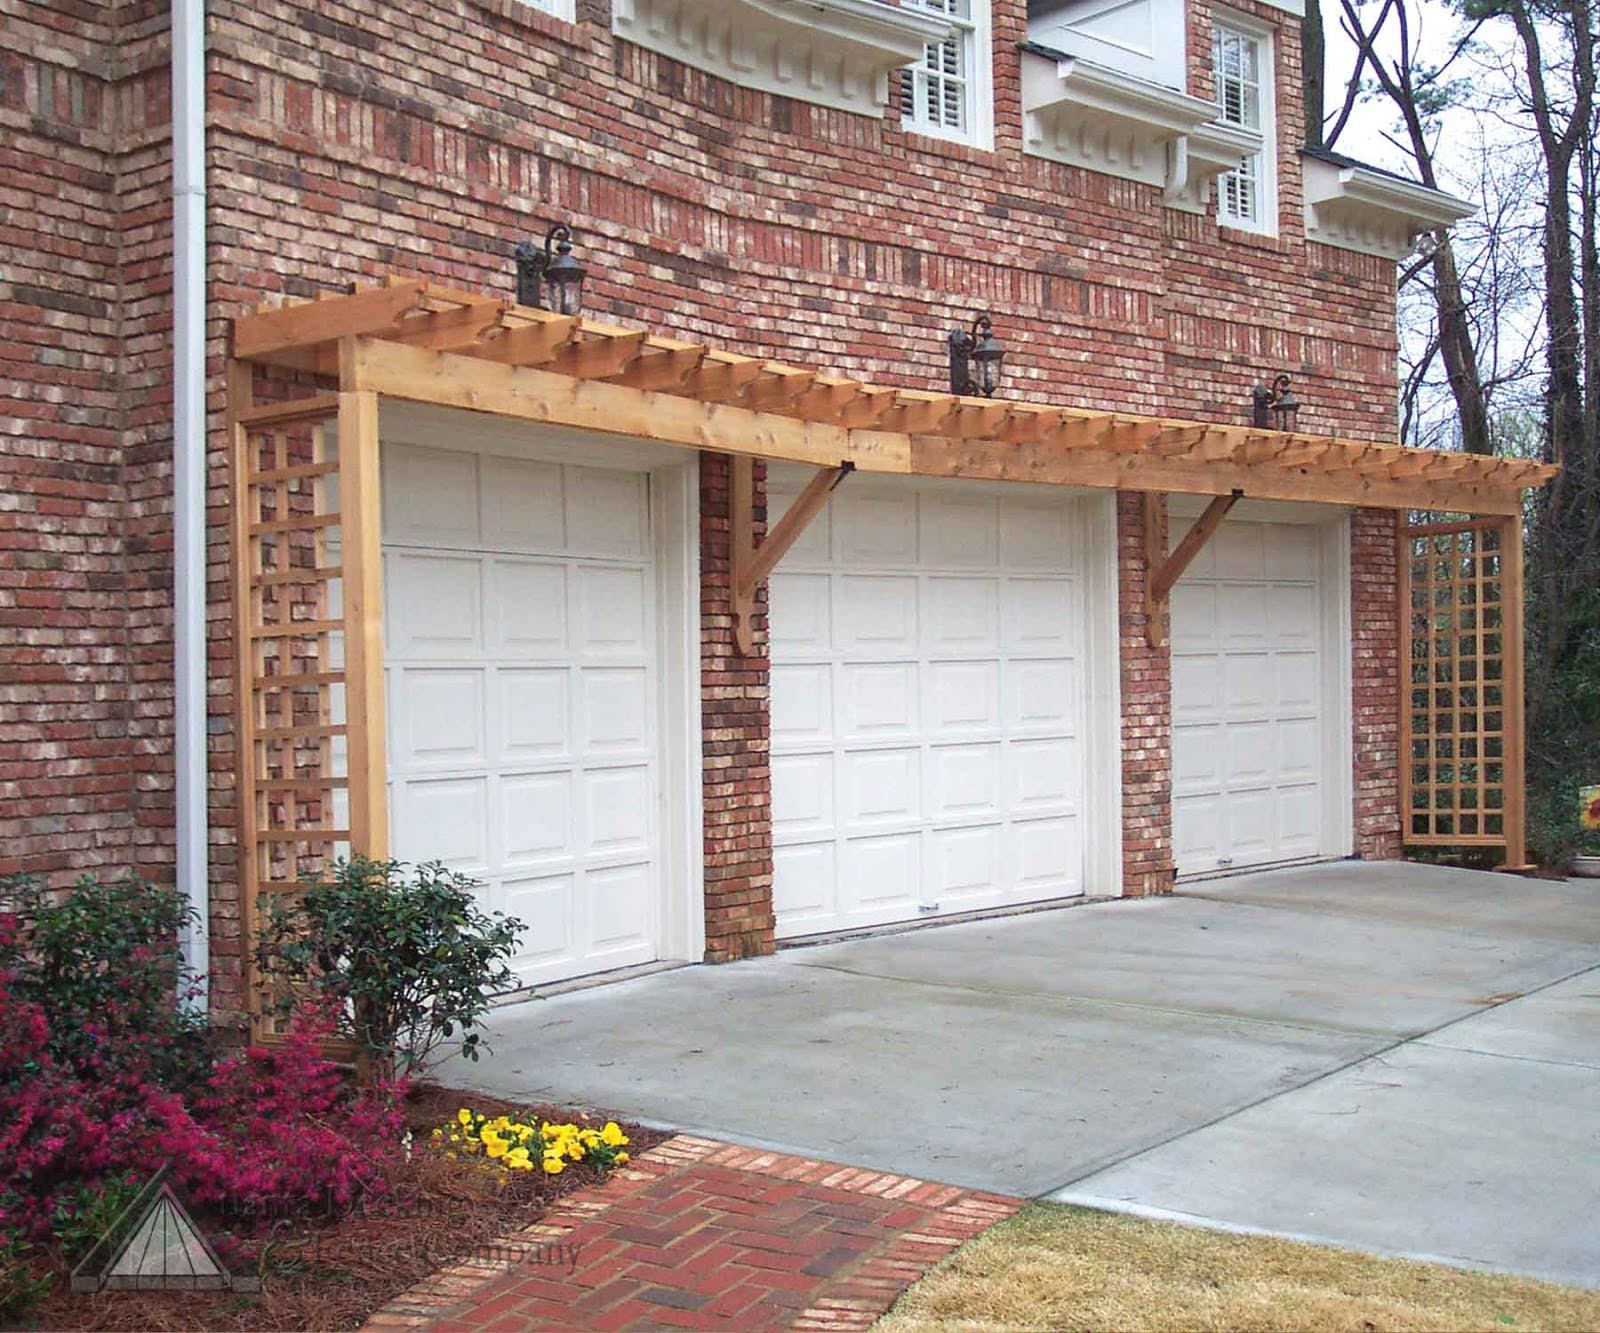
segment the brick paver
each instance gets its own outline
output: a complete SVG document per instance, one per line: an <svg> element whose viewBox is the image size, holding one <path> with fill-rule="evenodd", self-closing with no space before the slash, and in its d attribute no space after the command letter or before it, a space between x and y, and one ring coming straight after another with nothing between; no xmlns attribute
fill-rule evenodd
<svg viewBox="0 0 1600 1333"><path fill-rule="evenodd" d="M863 1329L873 1323L914 1280L955 1247L1017 1210L1017 1199L680 1135L648 1151L605 1183L562 1199L538 1224L497 1241L492 1253L454 1266L404 1293L372 1317L368 1329L427 1328L439 1333L507 1333L535 1329L719 1328Z"/></svg>

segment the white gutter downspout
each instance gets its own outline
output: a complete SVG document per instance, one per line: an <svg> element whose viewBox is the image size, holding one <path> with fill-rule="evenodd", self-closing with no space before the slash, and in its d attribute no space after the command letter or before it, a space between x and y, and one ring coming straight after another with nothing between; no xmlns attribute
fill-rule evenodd
<svg viewBox="0 0 1600 1333"><path fill-rule="evenodd" d="M173 125L174 385L173 484L174 577L174 722L177 885L197 917L182 944L185 960L198 976L202 988L194 1006L203 1014L207 1008L209 977L209 926L206 722L207 718L206 640L206 488L205 41L204 0L173 0L171 15L171 80Z"/></svg>

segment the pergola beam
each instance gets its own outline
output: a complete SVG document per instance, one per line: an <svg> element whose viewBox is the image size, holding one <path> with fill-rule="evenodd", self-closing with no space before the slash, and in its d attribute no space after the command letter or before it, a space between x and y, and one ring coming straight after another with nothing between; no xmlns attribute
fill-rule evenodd
<svg viewBox="0 0 1600 1333"><path fill-rule="evenodd" d="M1158 563L1153 557L1158 550L1153 541L1153 507L1147 499L1145 513L1146 570L1144 587L1147 643L1152 647L1159 647L1162 640L1161 627L1172 589L1203 547L1220 527L1227 514L1242 496L1242 491L1236 489L1228 494L1215 496L1170 554Z"/></svg>

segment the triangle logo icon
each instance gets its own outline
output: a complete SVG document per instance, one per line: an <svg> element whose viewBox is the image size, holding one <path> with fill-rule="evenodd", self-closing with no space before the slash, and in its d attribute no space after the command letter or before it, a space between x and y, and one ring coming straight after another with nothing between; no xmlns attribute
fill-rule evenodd
<svg viewBox="0 0 1600 1333"><path fill-rule="evenodd" d="M71 1284L73 1291L182 1289L187 1290L255 1290L258 1279L234 1276L222 1263L214 1249L167 1182L168 1167L161 1168L73 1272Z"/></svg>

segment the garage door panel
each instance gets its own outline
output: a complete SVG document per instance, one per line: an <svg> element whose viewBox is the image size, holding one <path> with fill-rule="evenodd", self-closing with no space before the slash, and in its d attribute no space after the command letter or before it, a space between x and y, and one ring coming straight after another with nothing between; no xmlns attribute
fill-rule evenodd
<svg viewBox="0 0 1600 1333"><path fill-rule="evenodd" d="M999 502L990 497L925 496L921 497L921 556L924 564L948 568L993 568L997 563L999 528Z"/></svg>
<svg viewBox="0 0 1600 1333"><path fill-rule="evenodd" d="M490 864L488 778L481 776L420 778L407 783L392 836L396 858L409 861L440 861L450 868L465 872L482 873Z"/></svg>
<svg viewBox="0 0 1600 1333"><path fill-rule="evenodd" d="M1180 582L1172 590L1170 596L1170 639L1173 656L1216 651L1218 636L1217 625L1218 617L1217 588L1212 585Z"/></svg>
<svg viewBox="0 0 1600 1333"><path fill-rule="evenodd" d="M578 673L583 725L582 744L589 754L609 759L624 757L646 758L653 745L652 711L649 705L650 682L647 671L642 666L627 668L584 668Z"/></svg>
<svg viewBox="0 0 1600 1333"><path fill-rule="evenodd" d="M856 837L845 840L841 906L846 913L882 913L888 909L915 909L919 896L921 881L921 833L910 832L874 837Z"/></svg>
<svg viewBox="0 0 1600 1333"><path fill-rule="evenodd" d="M1223 756L1223 729L1220 724L1200 725L1189 723L1175 723L1173 731L1173 777L1175 794L1203 794L1218 787L1222 780Z"/></svg>
<svg viewBox="0 0 1600 1333"><path fill-rule="evenodd" d="M1277 792L1276 817L1276 838L1278 845L1293 855L1310 855L1316 853L1320 829L1320 792L1314 783L1296 787L1279 787Z"/></svg>
<svg viewBox="0 0 1600 1333"><path fill-rule="evenodd" d="M774 656L781 652L794 656L811 656L828 653L832 646L832 605L831 583L827 576L774 572L769 581L769 647Z"/></svg>
<svg viewBox="0 0 1600 1333"><path fill-rule="evenodd" d="M1075 587L1064 579L1013 577L1005 580L1003 591L1004 613L1004 649L1009 652L1030 653L1058 653L1075 651L1082 643L1082 619L1076 606Z"/></svg>
<svg viewBox="0 0 1600 1333"><path fill-rule="evenodd" d="M914 749L890 750L856 750L841 756L841 785L844 796L843 818L848 829L879 824L902 824L921 818L920 750Z"/></svg>
<svg viewBox="0 0 1600 1333"><path fill-rule="evenodd" d="M570 672L564 667L542 668L502 668L496 672L499 701L499 713L495 733L501 743L497 757L501 762L561 761L571 753L569 696Z"/></svg>
<svg viewBox="0 0 1600 1333"><path fill-rule="evenodd" d="M650 960L654 955L656 896L653 866L643 863L583 871L582 919L587 931L585 956L612 968Z"/></svg>
<svg viewBox="0 0 1600 1333"><path fill-rule="evenodd" d="M1319 701L1320 687L1319 655L1314 651L1281 651L1275 655L1275 704L1280 711L1297 710L1316 710Z"/></svg>
<svg viewBox="0 0 1600 1333"><path fill-rule="evenodd" d="M564 657L568 646L568 610L567 569L559 562L500 558L488 563L488 621L490 646L497 656L524 659L544 659Z"/></svg>
<svg viewBox="0 0 1600 1333"><path fill-rule="evenodd" d="M483 538L480 524L478 456L474 453L394 444L383 449L382 524L385 541L405 544L478 546Z"/></svg>
<svg viewBox="0 0 1600 1333"><path fill-rule="evenodd" d="M1222 822L1224 815L1220 796L1199 795L1187 799L1175 801L1173 817L1174 829L1174 845L1181 855L1191 858L1193 862L1214 866L1223 853Z"/></svg>
<svg viewBox="0 0 1600 1333"><path fill-rule="evenodd" d="M518 865L558 856L570 856L576 851L573 834L576 812L572 792L572 775L567 772L502 775L499 784L499 822L501 833L501 855L504 863Z"/></svg>
<svg viewBox="0 0 1600 1333"><path fill-rule="evenodd" d="M648 594L645 571L637 568L581 565L575 569L580 611L575 649L585 657L630 657L643 660L647 651L646 607Z"/></svg>
<svg viewBox="0 0 1600 1333"><path fill-rule="evenodd" d="M1233 651L1226 655L1222 677L1224 692L1224 714L1229 720L1253 721L1265 716L1275 691L1274 679L1275 665L1272 655L1261 649L1260 651Z"/></svg>
<svg viewBox="0 0 1600 1333"><path fill-rule="evenodd" d="M642 473L571 467L565 469L567 549L575 555L642 561L647 551L648 525L646 478Z"/></svg>
<svg viewBox="0 0 1600 1333"><path fill-rule="evenodd" d="M935 821L981 817L999 818L1002 806L1002 748L998 742L983 744L935 745L928 749L929 789L928 819Z"/></svg>
<svg viewBox="0 0 1600 1333"><path fill-rule="evenodd" d="M789 556L797 561L812 562L827 562L831 549L831 534L833 519L833 505L825 505L804 528L789 548ZM767 526L769 532L798 497L801 488L782 482L768 482Z"/></svg>
<svg viewBox="0 0 1600 1333"><path fill-rule="evenodd" d="M1175 653L1172 662L1172 694L1174 714L1197 719L1219 717L1222 712L1222 666L1215 656L1181 656Z"/></svg>
<svg viewBox="0 0 1600 1333"><path fill-rule="evenodd" d="M1226 808L1226 825L1230 849L1236 862L1248 858L1257 858L1271 852L1274 845L1276 793L1270 788L1231 790Z"/></svg>
<svg viewBox="0 0 1600 1333"><path fill-rule="evenodd" d="M937 662L928 664L922 675L928 702L926 723L940 735L991 734L998 732L1001 724L1000 689L1000 665L994 661L976 662Z"/></svg>
<svg viewBox="0 0 1600 1333"><path fill-rule="evenodd" d="M554 551L566 550L563 470L558 464L493 455L479 456L482 491L483 536L486 544L493 548L520 548Z"/></svg>
<svg viewBox="0 0 1600 1333"><path fill-rule="evenodd" d="M407 552L393 558L392 598L387 608L392 622L396 655L409 660L461 658L481 655L483 647L482 580L481 558Z"/></svg>
<svg viewBox="0 0 1600 1333"><path fill-rule="evenodd" d="M1007 568L1067 571L1073 568L1074 537L1071 507L1057 503L1036 503L1007 499L1001 502L1001 564Z"/></svg>
<svg viewBox="0 0 1600 1333"><path fill-rule="evenodd" d="M1066 730L1076 727L1078 708L1073 664L1065 660L1023 660L1009 662L1006 669L1007 695L1005 720L1008 732L1025 734L1049 730Z"/></svg>
<svg viewBox="0 0 1600 1333"><path fill-rule="evenodd" d="M994 825L932 831L928 836L931 860L930 868L938 902L942 910L964 910L972 899L989 899L1004 876L1000 832Z"/></svg>
<svg viewBox="0 0 1600 1333"><path fill-rule="evenodd" d="M927 611L927 650L936 655L964 654L996 650L999 638L999 580L991 578L942 576L929 579L926 585Z"/></svg>
<svg viewBox="0 0 1600 1333"><path fill-rule="evenodd" d="M775 837L800 837L829 832L834 824L834 756L831 750L820 754L776 754L771 761L773 796L773 824Z"/></svg>
<svg viewBox="0 0 1600 1333"><path fill-rule="evenodd" d="M835 586L835 626L834 641L843 651L893 655L916 655L918 643L918 580L913 576L852 576L839 580Z"/></svg>
<svg viewBox="0 0 1600 1333"><path fill-rule="evenodd" d="M912 736L916 732L918 718L917 699L918 670L914 663L848 663L839 668L840 685L839 712L844 741L872 741Z"/></svg>
<svg viewBox="0 0 1600 1333"><path fill-rule="evenodd" d="M1213 558L1210 572L1214 577L1225 580L1234 579L1258 581L1268 576L1265 548L1264 525L1252 523L1225 524L1214 535L1210 544Z"/></svg>
<svg viewBox="0 0 1600 1333"><path fill-rule="evenodd" d="M1275 729L1276 748L1274 769L1280 783L1298 781L1316 783L1322 761L1321 744L1321 729L1315 717L1280 720Z"/></svg>
<svg viewBox="0 0 1600 1333"><path fill-rule="evenodd" d="M839 914L837 898L836 845L833 841L798 844L781 844L774 847L774 911L782 920L798 924L804 930L822 930L837 921Z"/></svg>
<svg viewBox="0 0 1600 1333"><path fill-rule="evenodd" d="M583 795L586 850L590 855L605 857L646 852L650 844L651 822L648 769L641 768L587 769L579 779Z"/></svg>
<svg viewBox="0 0 1600 1333"><path fill-rule="evenodd" d="M825 664L775 664L771 669L771 725L774 742L800 745L829 744L832 734L832 668Z"/></svg>
<svg viewBox="0 0 1600 1333"><path fill-rule="evenodd" d="M834 556L839 560L868 567L913 567L917 562L917 509L915 495L909 494L864 493L859 487L854 495L842 490L834 496Z"/></svg>
<svg viewBox="0 0 1600 1333"><path fill-rule="evenodd" d="M406 763L422 766L481 764L486 761L488 732L485 704L485 672L481 669L411 668L397 674L403 703L399 716L403 719L401 755Z"/></svg>
<svg viewBox="0 0 1600 1333"><path fill-rule="evenodd" d="M1288 584L1269 587L1267 594L1267 610L1269 631L1274 640L1285 646L1292 644L1314 645L1320 636L1320 609L1314 585Z"/></svg>
<svg viewBox="0 0 1600 1333"><path fill-rule="evenodd" d="M780 937L836 930L1082 892L1083 838L1075 820L1083 789L1081 660L1086 650L1073 502L1023 501L993 493L955 493L938 485L894 481L830 499L832 543L827 555L792 547L774 577L772 603L775 866L774 900ZM835 763L837 824L821 808L823 746ZM819 605L832 611L831 641L811 631ZM835 724L830 736L820 721L830 701ZM787 498L794 486L780 469L777 490Z"/></svg>
<svg viewBox="0 0 1600 1333"><path fill-rule="evenodd" d="M1275 773L1276 728L1267 721L1240 722L1230 721L1222 729L1224 764L1222 778L1228 786L1235 787L1270 781Z"/></svg>
<svg viewBox="0 0 1600 1333"><path fill-rule="evenodd" d="M1262 584L1223 584L1217 588L1217 612L1218 638L1225 649L1236 650L1265 644L1268 636L1267 591Z"/></svg>
<svg viewBox="0 0 1600 1333"><path fill-rule="evenodd" d="M1082 850L1078 822L1074 817L1018 822L1011 829L1016 855L1016 885L1030 891L1030 896L1067 896L1081 891Z"/></svg>
<svg viewBox="0 0 1600 1333"><path fill-rule="evenodd" d="M1077 803L1083 759L1080 744L1075 738L1053 738L1048 740L1012 741L1008 747L1007 770L1013 786L1007 804L1013 811L1033 813L1059 809Z"/></svg>
<svg viewBox="0 0 1600 1333"><path fill-rule="evenodd" d="M578 957L578 934L576 877L573 873L549 876L513 877L500 882L491 902L493 908L516 917L533 927L523 933L520 950L507 962L515 971L559 970L572 965Z"/></svg>

